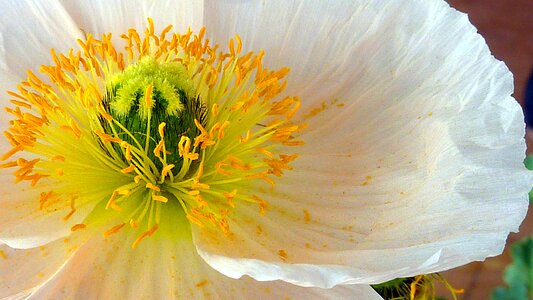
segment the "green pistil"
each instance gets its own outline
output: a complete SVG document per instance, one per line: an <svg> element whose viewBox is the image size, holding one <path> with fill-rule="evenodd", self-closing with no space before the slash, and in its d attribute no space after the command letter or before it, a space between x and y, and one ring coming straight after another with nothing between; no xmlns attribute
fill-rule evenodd
<svg viewBox="0 0 533 300"><path fill-rule="evenodd" d="M372 285L372 288L381 296L385 299L410 299L410 293L411 289L410 285L414 280L414 278L397 278L380 284Z"/></svg>
<svg viewBox="0 0 533 300"><path fill-rule="evenodd" d="M193 122L196 118L205 126L206 122L207 110L196 94L186 69L183 65L177 62L169 62L161 63L150 57L145 57L138 62L129 66L122 72L110 77L106 82L106 95L104 101L104 107L116 121L123 125L133 136L128 135L124 132L118 132L120 138L130 144L149 145L147 155L160 170L163 164L155 157L153 150L159 142L158 127L162 122L166 123L164 140L167 149L170 153L166 155L167 162L175 164L179 168L183 162L178 153L178 143L183 134L192 140L200 133ZM145 99L145 93L149 85L153 85L152 96L152 106L148 108ZM106 120L102 119L101 123L105 132L112 135L113 130ZM114 144L115 151L121 154L120 145ZM147 142L147 126L150 126L150 136Z"/></svg>

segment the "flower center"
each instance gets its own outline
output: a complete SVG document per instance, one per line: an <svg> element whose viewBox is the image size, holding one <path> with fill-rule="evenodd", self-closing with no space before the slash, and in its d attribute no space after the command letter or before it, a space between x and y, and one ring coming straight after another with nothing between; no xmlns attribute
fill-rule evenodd
<svg viewBox="0 0 533 300"><path fill-rule="evenodd" d="M187 137L192 140L200 133L195 124L196 119L205 127L207 119L207 108L200 100L196 92L184 66L177 62L159 62L151 56L145 56L140 61L129 66L123 71L106 79L106 93L103 100L103 105L106 111L109 111L111 116L121 124L121 128L117 128L102 118L101 123L105 133L111 135L118 134L123 141L122 145L145 145L148 157L156 166L159 172L163 169L164 161L174 164L177 168L181 167L183 160L179 155L178 146L181 137ZM131 160L125 157L118 144L114 144L115 152L124 159ZM172 134L164 135L165 131ZM159 137L153 137L159 132ZM166 145L164 153L161 152Z"/></svg>
<svg viewBox="0 0 533 300"><path fill-rule="evenodd" d="M181 207L187 219L195 226L216 226L225 234L230 232L229 216L239 203L250 202L258 205L258 215L265 214L268 205L255 191L275 184L275 179L291 168L289 164L298 154L280 154L304 142L295 141L295 134L305 126L293 122L292 118L299 108L299 99L289 96L279 97L286 84L283 80L289 68L271 71L262 66L263 52L241 54L242 46L238 36L229 41L229 52L220 51L218 45L212 46L204 38L204 28L197 34L169 34L171 26L166 27L160 34L155 35L153 23L150 18L143 38L133 28L121 36L124 42L123 51L119 51L111 41L111 34L104 34L99 40L89 35L85 41L78 40L82 50L59 54L51 50L55 65L41 66L40 72L48 78L44 79L28 70L28 79L17 86L18 92L8 91L14 107L5 109L15 117L5 134L13 148L2 156L3 168L17 168L14 175L17 182L30 182L29 189L38 190L39 199L32 199L40 209L52 212L67 208L64 219L68 221L82 211L90 211L89 215L81 215L81 223L74 224L71 230L79 230L98 223L109 224L103 235L109 236L126 227L141 231L133 247L159 228L161 210L170 205ZM105 219L100 223L91 220Z"/></svg>

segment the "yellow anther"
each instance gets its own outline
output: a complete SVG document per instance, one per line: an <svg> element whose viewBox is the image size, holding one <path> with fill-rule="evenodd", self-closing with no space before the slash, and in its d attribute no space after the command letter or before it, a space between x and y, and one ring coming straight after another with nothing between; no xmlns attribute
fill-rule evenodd
<svg viewBox="0 0 533 300"><path fill-rule="evenodd" d="M237 193L237 190L235 189L231 192L223 192L223 196L227 199L228 205L229 205L234 208L235 206L234 199Z"/></svg>
<svg viewBox="0 0 533 300"><path fill-rule="evenodd" d="M256 195L252 195L251 197L253 201L259 204L259 207L260 215L262 215L262 216L266 214L266 210L268 206L268 203L263 199Z"/></svg>
<svg viewBox="0 0 533 300"><path fill-rule="evenodd" d="M77 224L71 227L71 231L74 231L72 232L84 229L87 227L85 224Z"/></svg>
<svg viewBox="0 0 533 300"><path fill-rule="evenodd" d="M130 190L128 189L122 189L124 190L119 190L116 192L120 195L128 195L130 194Z"/></svg>
<svg viewBox="0 0 533 300"><path fill-rule="evenodd" d="M256 151L263 154L268 157L271 158L275 157L274 156L273 153L269 151L264 148L256 148Z"/></svg>
<svg viewBox="0 0 533 300"><path fill-rule="evenodd" d="M232 174L232 173L228 171L223 169L222 167L225 166L229 166L229 164L224 162L218 162L215 164L215 168L217 172L223 175L224 175L228 176Z"/></svg>
<svg viewBox="0 0 533 300"><path fill-rule="evenodd" d="M196 195L195 198L195 200L198 205L198 209L202 209L206 207L207 205L208 207L208 204L201 195Z"/></svg>
<svg viewBox="0 0 533 300"><path fill-rule="evenodd" d="M245 137L241 137L240 140L240 142L244 144L245 143L249 141L251 136L251 132L249 129L246 133Z"/></svg>
<svg viewBox="0 0 533 300"><path fill-rule="evenodd" d="M229 164L232 168L240 170L244 170L244 171L252 169L251 168L251 166L243 161L243 160L232 155L228 155L227 158L229 160Z"/></svg>
<svg viewBox="0 0 533 300"><path fill-rule="evenodd" d="M219 112L219 108L218 103L217 105L216 103L212 105L212 109L211 112L213 116L214 117L218 116Z"/></svg>
<svg viewBox="0 0 533 300"><path fill-rule="evenodd" d="M116 198L119 192L115 191L114 190L111 196L106 205L106 210L110 208L117 211L121 211L123 209L115 203Z"/></svg>
<svg viewBox="0 0 533 300"><path fill-rule="evenodd" d="M123 141L120 138L114 137L106 133L98 131L93 132L105 143L111 142L120 143Z"/></svg>
<svg viewBox="0 0 533 300"><path fill-rule="evenodd" d="M166 125L166 124L167 123L163 122L159 124L158 128L158 132L161 138L163 139L164 137L164 129Z"/></svg>
<svg viewBox="0 0 533 300"><path fill-rule="evenodd" d="M205 226L201 220L196 217L189 214L186 215L188 216L186 216L189 221L198 226L201 228L203 228Z"/></svg>
<svg viewBox="0 0 533 300"><path fill-rule="evenodd" d="M70 209L72 210L62 219L66 221L70 219L70 218L76 211L76 209L74 208Z"/></svg>
<svg viewBox="0 0 533 300"><path fill-rule="evenodd" d="M12 162L8 162L0 165L0 168L9 168L18 166L18 165L16 161L10 161Z"/></svg>
<svg viewBox="0 0 533 300"><path fill-rule="evenodd" d="M191 143L189 138L185 136L181 136L180 140L178 144L179 156L182 157L189 151Z"/></svg>
<svg viewBox="0 0 533 300"><path fill-rule="evenodd" d="M161 190L158 186L154 185L151 183L147 183L145 187L149 189L153 190L157 192L160 192Z"/></svg>
<svg viewBox="0 0 533 300"><path fill-rule="evenodd" d="M129 223L132 228L136 228L138 227L138 223L134 220L132 219L131 218Z"/></svg>
<svg viewBox="0 0 533 300"><path fill-rule="evenodd" d="M274 188L275 184L274 180L268 177L269 172L268 171L264 171L256 173L246 176L247 179L254 179L256 178L261 179L272 185Z"/></svg>
<svg viewBox="0 0 533 300"><path fill-rule="evenodd" d="M161 151L163 150L164 146L164 140L160 140L158 144L154 149L153 152L156 157L161 158Z"/></svg>
<svg viewBox="0 0 533 300"><path fill-rule="evenodd" d="M136 248L143 239L152 235L156 232L158 228L158 224L154 224L151 229L145 232L134 241L132 245L132 248Z"/></svg>
<svg viewBox="0 0 533 300"><path fill-rule="evenodd" d="M196 176L195 175L196 180L198 180L202 177L204 169L204 162L202 161L199 166L198 169Z"/></svg>
<svg viewBox="0 0 533 300"><path fill-rule="evenodd" d="M194 160L198 159L200 154L196 153L190 153L191 141L188 137L182 136L179 143L178 144L178 149L180 157L183 157L187 159Z"/></svg>
<svg viewBox="0 0 533 300"><path fill-rule="evenodd" d="M80 138L81 136L81 132L78 127L74 127L71 125L61 125L61 127L60 128L70 132L71 133L77 138Z"/></svg>
<svg viewBox="0 0 533 300"><path fill-rule="evenodd" d="M217 122L217 123L214 124L212 128L211 128L209 132L209 136L213 136L216 135L219 130L221 126L221 124Z"/></svg>
<svg viewBox="0 0 533 300"><path fill-rule="evenodd" d="M84 175L107 166L114 170L120 165L115 174L127 181L111 192L105 208L120 211L123 204L128 204L129 220L107 229L103 234L108 237L116 233L129 223L132 228L141 227L145 231L131 244L134 248L146 237L154 234L161 219L161 211L169 206L158 203L176 199L183 208L190 223L202 226L210 224L228 235L231 211L236 205L236 199L257 203L261 214L265 213L268 203L240 188L248 185L247 180L263 180L274 185L273 177L293 168L289 165L297 156L281 155L275 151L282 145L300 145L302 141L295 141L296 133L303 128L292 120L300 106L299 98L279 96L287 82L282 80L290 70L286 67L274 72L262 67L264 52L240 54L243 48L241 37L234 36L225 54L218 45L212 46L205 37L205 27L196 36L190 30L184 34L171 33L172 26L167 26L160 34L156 34L153 20L149 18L146 30L140 34L133 28L120 36L124 42L124 49L115 48L111 34L103 34L100 40L90 35L83 41L79 41L81 52L72 51L62 54L51 49L53 65L40 67L41 74L28 73L27 80L17 86L17 92L8 92L12 107L5 110L15 118L4 135L13 148L1 157L5 161L0 167L13 167L16 181L28 180L35 186L41 178L50 177L54 180L67 181L75 174ZM178 96L182 108L171 107L170 89L155 78L144 78L139 92L143 95L138 108L148 123L131 125L127 98L132 90L122 87L123 95L118 96L120 89L116 82L127 69L144 59L150 59L159 64L182 64L192 87L168 82L171 88L181 89L187 94ZM41 209L62 202L67 194L45 190L40 197ZM181 128L169 115L178 112L192 113L193 128ZM160 98L170 100L166 113L159 109L153 110ZM99 187L100 181L97 176L87 176L87 183ZM28 159L26 151L37 155L42 161ZM91 152L92 161L78 156L85 152ZM180 139L171 145L165 135ZM76 144L71 152L62 145ZM81 229L85 224L73 225L73 230ZM75 211L73 206L66 218L71 218ZM68 134L55 134L56 130L71 132ZM119 147L105 143L119 143ZM43 75L48 77L46 81L40 79Z"/></svg>
<svg viewBox="0 0 533 300"><path fill-rule="evenodd" d="M237 42L237 47L236 52L239 53L241 52L242 48L242 41L239 35L236 35L235 38Z"/></svg>
<svg viewBox="0 0 533 300"><path fill-rule="evenodd" d="M168 202L168 198L165 197L161 195L157 195L153 194L152 197L153 200L156 201L166 203Z"/></svg>
<svg viewBox="0 0 533 300"><path fill-rule="evenodd" d="M129 165L131 166L121 169L121 172L125 174L133 172L135 170L135 166L133 165Z"/></svg>
<svg viewBox="0 0 533 300"><path fill-rule="evenodd" d="M224 133L226 128L229 126L230 122L228 121L223 121L225 122L221 125L219 129L217 138L220 140L221 139L224 137L225 133Z"/></svg>
<svg viewBox="0 0 533 300"><path fill-rule="evenodd" d="M113 117L105 111L105 110L102 106L101 104L97 106L97 109L98 111L102 116L105 119L109 121L113 120Z"/></svg>
<svg viewBox="0 0 533 300"><path fill-rule="evenodd" d="M108 237L116 233L126 225L126 223L124 223L114 226L105 232L104 231L103 236L107 238Z"/></svg>
<svg viewBox="0 0 533 300"><path fill-rule="evenodd" d="M191 184L191 189L210 189L210 186L206 184L198 182Z"/></svg>
<svg viewBox="0 0 533 300"><path fill-rule="evenodd" d="M23 150L23 146L21 145L17 145L19 146L16 146L4 154L0 159L2 161L6 160L18 152Z"/></svg>
<svg viewBox="0 0 533 300"><path fill-rule="evenodd" d="M222 232L226 235L230 233L229 227L229 223L228 223L227 219L223 218L218 221L219 228L223 231Z"/></svg>
<svg viewBox="0 0 533 300"><path fill-rule="evenodd" d="M187 193L192 196L195 196L200 194L200 191L196 190L190 190L192 191L188 191Z"/></svg>
<svg viewBox="0 0 533 300"><path fill-rule="evenodd" d="M150 109L151 108L153 103L152 100L152 94L153 86L151 83L147 88L145 92L145 102L148 109Z"/></svg>
<svg viewBox="0 0 533 300"><path fill-rule="evenodd" d="M129 145L126 147L125 154L125 158L129 161L133 160L132 159L131 150L131 145Z"/></svg>
<svg viewBox="0 0 533 300"><path fill-rule="evenodd" d="M170 164L168 165L167 165L162 169L161 174L164 177L166 177L168 174L175 166L174 164Z"/></svg>

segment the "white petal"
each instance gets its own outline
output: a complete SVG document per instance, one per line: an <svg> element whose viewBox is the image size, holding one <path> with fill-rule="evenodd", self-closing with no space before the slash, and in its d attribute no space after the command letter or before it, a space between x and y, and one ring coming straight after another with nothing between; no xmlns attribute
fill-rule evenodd
<svg viewBox="0 0 533 300"><path fill-rule="evenodd" d="M65 11L62 5L55 1L8 1L2 3L2 14L0 18L0 42L2 42L0 48L5 55L5 61L7 69L24 79L29 68L36 72L41 64L50 63L52 60L49 49L54 48L60 52L63 52L76 45L76 39L81 37L80 32L70 17Z"/></svg>
<svg viewBox="0 0 533 300"><path fill-rule="evenodd" d="M64 219L71 211L70 203L68 201L41 209L39 204L40 194L44 189L40 189L24 188L21 182L16 191L2 192L0 216L0 241L8 245L13 248L26 249L43 245L60 238L68 236L71 232L71 227L75 225L83 222L86 217L93 209L96 204L95 202L82 206L76 207L76 212L67 220ZM11 175L4 172L0 175L1 182L13 185L12 181L14 180Z"/></svg>
<svg viewBox="0 0 533 300"><path fill-rule="evenodd" d="M391 21L398 11L417 11L409 1L371 1L367 0L351 1L288 1L284 0L266 1L246 1L248 2L207 0L204 18L207 36L224 47L228 40L238 34L242 38L244 51L252 50L256 51L265 50L265 66L271 69L287 66L292 69L288 77L287 93L302 97L302 110L306 111L311 107L325 101L335 100L332 95L346 90L354 77L363 75L368 64L387 66L382 62L371 61L369 57L374 47L381 47L390 35L391 27L396 26Z"/></svg>
<svg viewBox="0 0 533 300"><path fill-rule="evenodd" d="M81 28L87 33L91 33L98 36L101 34L111 32L116 37L125 32L130 28L134 28L143 31L147 24L147 17L153 18L156 27L156 32L169 25L173 25L175 30L182 32L186 32L189 27L194 30L199 30L202 24L203 6L203 1L173 1L169 0L161 1L116 0L108 1L104 0L92 1L74 0L76 1L62 1L68 11L73 17Z"/></svg>
<svg viewBox="0 0 533 300"><path fill-rule="evenodd" d="M329 287L343 283L376 283L395 278L444 270L501 253L508 233L517 230L527 211L527 193L532 183L532 175L523 168L524 146L524 127L521 109L512 97L512 77L505 65L492 57L484 42L464 15L457 12L441 1L388 1L385 7L379 7L381 1L357 1L351 10L301 4L286 16L268 5L272 2L251 4L252 8L226 3L216 8L230 16L230 24L215 32L216 39L255 28L245 39L254 48L268 47L266 56L273 53L272 61L292 67L297 76L289 78L289 91L310 102L306 108L327 106L315 116L306 118L309 128L300 138L306 141L305 147L286 150L299 152L301 156L292 164L296 171L289 172L278 181L275 190L259 194L272 206L265 217L259 217L256 207L241 206L231 224L233 239L227 239L219 234L195 230L195 241L202 256L212 267L235 279L246 274L260 280L282 279L299 285ZM335 58L315 51L325 44L340 49ZM297 31L306 37L308 51L299 48L303 37L295 35ZM282 249L287 255L286 259L278 255Z"/></svg>
<svg viewBox="0 0 533 300"><path fill-rule="evenodd" d="M62 239L40 247L24 250L15 249L11 248L6 245L0 245L0 298L17 299L29 295L34 287L39 286L51 277L65 263L69 256L73 254L80 241L81 236L73 236L67 239Z"/></svg>
<svg viewBox="0 0 533 300"><path fill-rule="evenodd" d="M237 280L228 278L212 269L197 255L186 222L176 223L174 215L174 222L162 221L162 227L152 236L142 241L137 248L132 249L131 245L140 233L127 228L108 238L97 235L81 248L55 276L39 289L33 293L30 299L76 299L81 298L96 299L169 299L180 298L249 299L253 298L270 299L293 298L320 299L382 299L368 286L351 285L339 287L329 290L324 290L317 288L302 288L283 282L258 282L248 278ZM183 214L177 216L183 219ZM164 226L168 224L171 228Z"/></svg>

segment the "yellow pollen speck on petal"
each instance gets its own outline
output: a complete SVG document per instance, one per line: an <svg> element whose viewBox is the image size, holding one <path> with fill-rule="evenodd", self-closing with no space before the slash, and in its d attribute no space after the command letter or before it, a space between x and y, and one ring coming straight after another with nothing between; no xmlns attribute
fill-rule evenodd
<svg viewBox="0 0 533 300"><path fill-rule="evenodd" d="M284 261L287 261L288 256L286 251L282 249L283 250L279 250L278 253L279 258Z"/></svg>
<svg viewBox="0 0 533 300"><path fill-rule="evenodd" d="M309 224L311 220L311 216L308 210L304 209L303 212L304 216L304 220L306 224Z"/></svg>
<svg viewBox="0 0 533 300"><path fill-rule="evenodd" d="M204 280L199 282L196 284L196 287L202 287L208 284L208 280Z"/></svg>
<svg viewBox="0 0 533 300"><path fill-rule="evenodd" d="M4 251L2 250L0 250L0 258L4 259L5 261L8 257Z"/></svg>
<svg viewBox="0 0 533 300"><path fill-rule="evenodd" d="M369 185L372 179L372 176L367 176L366 175L365 180L362 184L364 186L365 186Z"/></svg>

